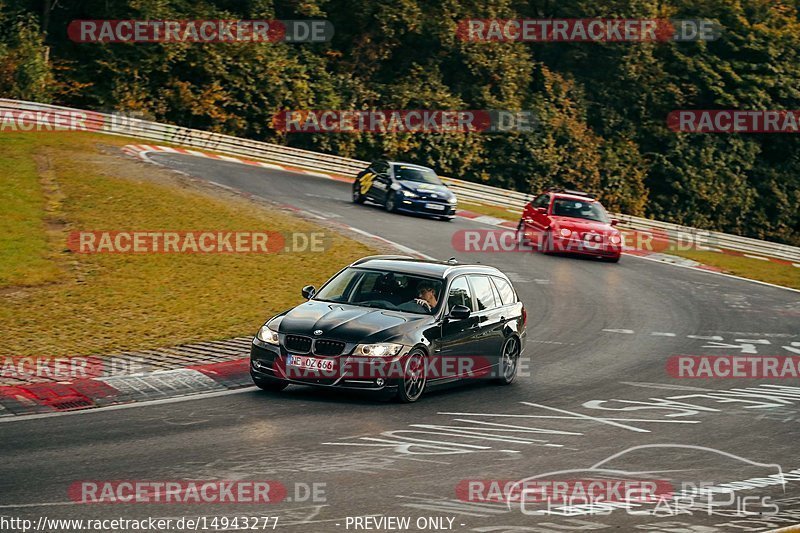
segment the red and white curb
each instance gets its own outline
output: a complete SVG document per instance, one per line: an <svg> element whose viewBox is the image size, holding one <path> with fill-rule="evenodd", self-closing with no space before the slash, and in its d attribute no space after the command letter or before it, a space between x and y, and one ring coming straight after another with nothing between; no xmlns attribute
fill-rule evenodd
<svg viewBox="0 0 800 533"><path fill-rule="evenodd" d="M252 385L249 375L249 357L234 360L139 374L79 379L63 382L44 382L22 385L0 386L0 417L61 412L154 400L241 388Z"/></svg>
<svg viewBox="0 0 800 533"><path fill-rule="evenodd" d="M137 144L135 145L127 145L122 148L123 153L140 158L149 162L154 162L147 157L147 153L171 153L187 155L253 166L270 169L299 173L351 183L355 180L347 177L334 174L308 170L298 167L253 160L230 156L214 154L189 149L168 147L156 145Z"/></svg>
<svg viewBox="0 0 800 533"><path fill-rule="evenodd" d="M252 337L239 337L220 341L199 342L177 346L137 351L128 351L108 356L110 373L93 377L81 376L54 382L51 377L4 375L0 382L0 418L37 414L46 414L164 399L240 388L252 385L249 375L249 353ZM134 372L126 372L121 369L138 369Z"/></svg>

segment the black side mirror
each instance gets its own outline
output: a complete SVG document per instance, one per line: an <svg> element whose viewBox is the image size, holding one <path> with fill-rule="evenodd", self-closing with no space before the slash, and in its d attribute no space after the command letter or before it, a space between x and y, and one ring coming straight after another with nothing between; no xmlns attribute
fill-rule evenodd
<svg viewBox="0 0 800 533"><path fill-rule="evenodd" d="M612 226L617 226L619 223L620 222L619 219L611 219L610 224Z"/></svg>
<svg viewBox="0 0 800 533"><path fill-rule="evenodd" d="M448 317L455 320L462 320L468 318L471 314L471 310L467 306L461 305L455 305L450 311Z"/></svg>
<svg viewBox="0 0 800 533"><path fill-rule="evenodd" d="M311 299L315 295L316 291L315 287L313 285L309 285L302 288L302 296L307 299Z"/></svg>

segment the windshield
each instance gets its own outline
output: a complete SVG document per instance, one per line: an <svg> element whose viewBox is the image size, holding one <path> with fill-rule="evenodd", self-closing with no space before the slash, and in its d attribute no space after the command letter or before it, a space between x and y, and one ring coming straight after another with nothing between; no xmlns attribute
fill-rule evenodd
<svg viewBox="0 0 800 533"><path fill-rule="evenodd" d="M609 217L600 203L562 198L556 198L553 203L553 215L560 216L585 219L600 222L609 223Z"/></svg>
<svg viewBox="0 0 800 533"><path fill-rule="evenodd" d="M413 167L400 165L394 167L395 176L398 180L432 184L437 185L442 185L442 183L434 171L418 167Z"/></svg>
<svg viewBox="0 0 800 533"><path fill-rule="evenodd" d="M433 314L437 310L442 288L442 280L387 271L355 268L347 268L329 281L316 295L313 299L328 302L345 303L368 307L421 314Z"/></svg>

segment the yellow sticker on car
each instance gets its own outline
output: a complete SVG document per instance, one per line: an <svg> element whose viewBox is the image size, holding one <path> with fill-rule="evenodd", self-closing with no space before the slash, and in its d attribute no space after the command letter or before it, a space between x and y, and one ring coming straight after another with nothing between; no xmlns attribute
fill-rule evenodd
<svg viewBox="0 0 800 533"><path fill-rule="evenodd" d="M367 193L371 186L374 178L374 174L372 172L368 172L361 178L360 183L361 194L363 195Z"/></svg>

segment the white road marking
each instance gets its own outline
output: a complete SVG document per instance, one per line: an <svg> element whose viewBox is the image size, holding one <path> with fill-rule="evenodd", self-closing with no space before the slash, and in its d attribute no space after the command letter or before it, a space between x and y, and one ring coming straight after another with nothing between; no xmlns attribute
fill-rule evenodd
<svg viewBox="0 0 800 533"><path fill-rule="evenodd" d="M656 331L652 332L651 333L652 336L671 337L675 337L676 335L675 333L663 332L654 332Z"/></svg>
<svg viewBox="0 0 800 533"><path fill-rule="evenodd" d="M377 239L392 245L400 250L411 254L415 254L423 258L431 260L436 260L433 257L418 251L385 238L360 229L351 226L347 226L350 230L363 235Z"/></svg>
<svg viewBox="0 0 800 533"><path fill-rule="evenodd" d="M258 162L258 166L265 168L273 169L278 170L286 170L282 166L274 164L262 162Z"/></svg>
<svg viewBox="0 0 800 533"><path fill-rule="evenodd" d="M608 418L592 417L592 416L560 409L530 402L519 402L525 405L542 408L567 415L571 415L569 419L579 419L601 423L626 429L636 432L650 432L650 430L639 428L619 423Z"/></svg>
<svg viewBox="0 0 800 533"><path fill-rule="evenodd" d="M633 334L634 332L633 330L627 329L605 329L606 328L602 329L602 331L607 332L625 334Z"/></svg>
<svg viewBox="0 0 800 533"><path fill-rule="evenodd" d="M503 219L498 218L486 215L482 215L470 220L476 222L496 226L498 226L507 221Z"/></svg>
<svg viewBox="0 0 800 533"><path fill-rule="evenodd" d="M525 418L550 419L573 420L577 417L573 416L543 415L513 414L485 413L469 413L447 412L441 412L436 414L462 416L479 416L502 417ZM669 423L692 424L699 423L699 421L672 420L637 419L625 418L603 417L602 420L616 421L621 422L638 422L661 423ZM566 432L560 430L559 434L578 435L583 435L582 433ZM520 402L529 405L536 405L525 402ZM551 430L547 430L547 433L551 433ZM563 445L554 445L558 447Z"/></svg>
<svg viewBox="0 0 800 533"><path fill-rule="evenodd" d="M35 507L58 506L76 505L80 502L68 501L65 502L46 502L38 503L16 504L8 504L0 505L0 509L11 508L28 508Z"/></svg>
<svg viewBox="0 0 800 533"><path fill-rule="evenodd" d="M304 171L305 174L328 179L332 179L329 175L317 172L311 171Z"/></svg>
<svg viewBox="0 0 800 533"><path fill-rule="evenodd" d="M84 415L94 413L147 406L176 403L193 400L211 398L256 391L255 386L250 386L239 389L222 391L195 393L177 397L143 401L139 402L72 411L47 413L17 416L12 416L0 418L0 423L8 423L59 416L65 416Z"/></svg>
<svg viewBox="0 0 800 533"><path fill-rule="evenodd" d="M318 211L307 209L305 209L306 212L318 217L318 218L323 219L337 218L341 218L341 215L326 212Z"/></svg>

